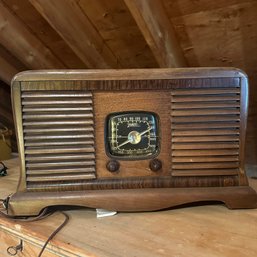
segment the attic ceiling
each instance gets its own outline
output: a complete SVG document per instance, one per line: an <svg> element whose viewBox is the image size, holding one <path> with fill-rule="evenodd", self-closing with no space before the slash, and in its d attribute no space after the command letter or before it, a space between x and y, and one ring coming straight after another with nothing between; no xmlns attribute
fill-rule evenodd
<svg viewBox="0 0 257 257"><path fill-rule="evenodd" d="M250 110L248 132L248 141L251 149L248 153L250 159L256 159L257 151L257 136L255 131L257 111L257 93L254 88L257 82L257 0L114 0L0 0L0 79L9 85L14 74L20 71L29 69L98 68L132 68L173 67L188 66L192 67L205 66L233 66L243 69L248 73L250 80Z"/></svg>

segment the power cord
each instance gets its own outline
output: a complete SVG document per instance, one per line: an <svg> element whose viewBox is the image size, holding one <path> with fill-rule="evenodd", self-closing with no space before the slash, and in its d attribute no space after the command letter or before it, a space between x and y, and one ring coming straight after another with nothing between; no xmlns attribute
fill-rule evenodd
<svg viewBox="0 0 257 257"><path fill-rule="evenodd" d="M32 222L41 220L46 218L50 216L56 212L57 211L50 211L52 210L48 207L42 210L40 214L38 216L30 218L26 217L22 218L22 217L17 218L17 217L9 215L2 211L3 210L8 210L8 204L10 196L9 196L5 199L0 199L0 200L2 207L0 211L0 216L13 220L21 222ZM54 230L50 236L48 238L42 248L38 256L39 257L41 257L48 244L61 230L68 222L69 220L69 215L61 211L59 211L65 218L61 225L58 226L56 230Z"/></svg>
<svg viewBox="0 0 257 257"><path fill-rule="evenodd" d="M61 229L67 224L69 220L69 216L65 213L61 211L59 212L64 215L65 219L61 225L53 232L52 233L48 238L41 250L38 256L39 257L41 257L45 249L50 241L51 240L57 235L55 234L58 234Z"/></svg>
<svg viewBox="0 0 257 257"><path fill-rule="evenodd" d="M6 176L7 174L7 169L8 169L3 162L0 162L0 176Z"/></svg>

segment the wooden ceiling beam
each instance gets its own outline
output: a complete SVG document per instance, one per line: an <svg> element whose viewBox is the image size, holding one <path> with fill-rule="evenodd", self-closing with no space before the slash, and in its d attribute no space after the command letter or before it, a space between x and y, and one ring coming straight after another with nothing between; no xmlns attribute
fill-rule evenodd
<svg viewBox="0 0 257 257"><path fill-rule="evenodd" d="M5 56L2 56L0 51L0 80L4 81L5 83L10 85L12 79L14 75L18 73L19 71L16 67L7 60L6 60Z"/></svg>
<svg viewBox="0 0 257 257"><path fill-rule="evenodd" d="M156 59L160 67L182 67L187 66L185 58L182 50L176 37L176 34L172 25L165 11L161 0L124 0L131 13L135 20L139 28L144 36Z"/></svg>
<svg viewBox="0 0 257 257"><path fill-rule="evenodd" d="M26 66L22 63L9 52L8 52L6 48L4 48L0 43L0 80L4 81L6 84L10 85L13 76L19 72L27 69Z"/></svg>
<svg viewBox="0 0 257 257"><path fill-rule="evenodd" d="M61 61L57 59L53 53L36 37L32 34L24 24L8 9L2 1L0 1L0 34L1 32L0 40L0 44L1 44L18 59L29 68L33 69L56 68L66 68Z"/></svg>
<svg viewBox="0 0 257 257"><path fill-rule="evenodd" d="M79 6L76 0L29 0L31 3L38 11L60 35L83 62L90 68L115 68L120 66L117 59L107 46L102 38L89 19Z"/></svg>

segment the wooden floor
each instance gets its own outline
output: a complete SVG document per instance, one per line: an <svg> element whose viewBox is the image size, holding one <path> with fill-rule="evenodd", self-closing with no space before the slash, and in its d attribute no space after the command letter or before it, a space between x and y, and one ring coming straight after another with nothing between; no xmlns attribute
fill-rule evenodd
<svg viewBox="0 0 257 257"><path fill-rule="evenodd" d="M229 210L222 205L216 205L194 206L162 211L145 213L120 213L115 216L97 219L94 210L86 209L67 211L70 216L70 222L56 237L48 247L53 254L44 256L56 256L61 253L57 256L81 256L136 257L156 257L160 256L179 257L217 257L257 257L257 210ZM64 219L61 213L57 213L45 220L29 223L14 222L6 219L0 218L0 230L13 235L36 247L19 256L36 256L44 242L51 233ZM0 177L0 199L15 191L18 168L16 159L5 163L10 167L8 177ZM252 180L251 184L257 189L257 180ZM5 251L1 251L0 256L9 256Z"/></svg>

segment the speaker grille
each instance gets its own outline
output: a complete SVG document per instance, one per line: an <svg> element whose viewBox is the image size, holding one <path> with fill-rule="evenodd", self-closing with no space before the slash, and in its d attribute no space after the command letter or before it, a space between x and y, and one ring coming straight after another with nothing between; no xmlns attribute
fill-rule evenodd
<svg viewBox="0 0 257 257"><path fill-rule="evenodd" d="M240 87L233 88L205 88L198 89L194 88L184 89L176 89L171 92L171 126L172 142L171 147L172 163L171 168L173 176L191 176L226 175L238 175L239 159L240 120Z"/></svg>
<svg viewBox="0 0 257 257"><path fill-rule="evenodd" d="M96 178L95 165L94 131L93 108L92 96L91 92L79 91L24 91L22 94L22 112L25 150L26 177L27 187L33 186L39 182L45 182L72 185L90 179Z"/></svg>

